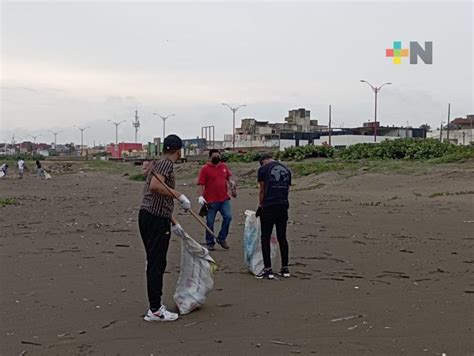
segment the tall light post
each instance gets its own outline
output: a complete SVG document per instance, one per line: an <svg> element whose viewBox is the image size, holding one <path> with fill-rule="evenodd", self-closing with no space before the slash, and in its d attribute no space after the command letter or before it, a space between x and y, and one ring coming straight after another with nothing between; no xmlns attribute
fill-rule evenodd
<svg viewBox="0 0 474 356"><path fill-rule="evenodd" d="M365 80L361 80L359 81L368 84L373 91L375 95L375 101L374 120L374 142L376 142L377 126L377 99L378 93L382 88L383 86L393 84L390 82L385 83L378 87L373 85L367 81Z"/></svg>
<svg viewBox="0 0 474 356"><path fill-rule="evenodd" d="M106 120L109 122L110 122L115 125L116 129L116 137L115 146L115 150L114 150L116 154L115 155L117 158L118 156L118 129L119 125L127 121L125 120L118 122L117 122L110 120Z"/></svg>
<svg viewBox="0 0 474 356"><path fill-rule="evenodd" d="M163 116L157 113L153 113L153 115L158 116L163 120L163 142L165 138L166 128L166 120L171 117L173 116L177 116L175 114L171 114L166 116Z"/></svg>
<svg viewBox="0 0 474 356"><path fill-rule="evenodd" d="M34 142L34 145L36 145L36 140L39 136L40 138L40 135L36 135L36 136L33 135L29 135L29 137L33 138Z"/></svg>
<svg viewBox="0 0 474 356"><path fill-rule="evenodd" d="M232 145L234 151L235 149L235 114L238 109L246 106L245 104L234 107L233 107L226 103L221 103L221 105L223 105L227 107L232 111L233 115L233 126L232 141Z"/></svg>
<svg viewBox="0 0 474 356"><path fill-rule="evenodd" d="M90 126L83 127L79 127L75 125L74 127L78 128L81 132L81 159L83 155L83 135L84 131L88 128L90 128Z"/></svg>
<svg viewBox="0 0 474 356"><path fill-rule="evenodd" d="M14 134L13 135L11 140L11 144L13 147L13 151L16 155L16 143L22 140L21 138L17 137L16 138ZM20 145L21 147L21 144Z"/></svg>
<svg viewBox="0 0 474 356"><path fill-rule="evenodd" d="M331 133L332 117L332 105L329 105L329 113L328 124L329 138L328 143L331 148Z"/></svg>
<svg viewBox="0 0 474 356"><path fill-rule="evenodd" d="M59 131L55 132L50 130L49 132L53 133L54 137L54 147L56 150L57 140L57 136L58 134L63 132L64 131Z"/></svg>
<svg viewBox="0 0 474 356"><path fill-rule="evenodd" d="M36 153L36 140L39 136L40 138L40 135L29 135L29 137L33 138L34 142L33 140L33 152Z"/></svg>
<svg viewBox="0 0 474 356"><path fill-rule="evenodd" d="M447 141L449 144L450 136L450 103L448 103L448 107L447 124Z"/></svg>

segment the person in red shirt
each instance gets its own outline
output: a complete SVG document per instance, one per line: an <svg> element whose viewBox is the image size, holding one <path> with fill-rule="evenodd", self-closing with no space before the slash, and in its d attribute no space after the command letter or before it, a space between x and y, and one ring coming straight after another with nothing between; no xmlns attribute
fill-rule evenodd
<svg viewBox="0 0 474 356"><path fill-rule="evenodd" d="M214 224L217 213L220 212L223 219L221 229L216 240L206 231L206 242L209 250L214 250L214 246L216 242L224 249L230 249L226 241L229 231L230 224L232 219L232 215L229 191L230 189L234 198L236 197L235 188L235 183L230 180L232 174L227 165L221 161L221 155L219 150L213 149L209 153L209 161L201 168L198 179L199 195L199 205L207 207L207 226L214 232Z"/></svg>

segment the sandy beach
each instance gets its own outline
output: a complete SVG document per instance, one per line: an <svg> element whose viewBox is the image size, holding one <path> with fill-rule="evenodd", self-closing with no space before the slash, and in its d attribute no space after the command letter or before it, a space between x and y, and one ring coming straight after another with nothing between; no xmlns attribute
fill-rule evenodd
<svg viewBox="0 0 474 356"><path fill-rule="evenodd" d="M22 181L12 176L0 181L0 197L14 199L16 204L0 207L1 247L0 355L278 355L301 354L337 355L469 355L474 353L473 329L474 283L473 273L474 211L473 196L474 162L443 165L408 172L341 171L297 178L292 192L289 227L291 279L258 281L246 271L243 261L244 210L257 208L257 190L253 180L256 164L233 166L242 187L233 203L233 218L228 251L219 249L211 254L218 263L214 289L203 307L173 323L146 323L142 317L147 308L144 267L145 255L136 224L143 182L133 181L119 172L71 169L64 174L54 174L51 181L38 180L28 174ZM179 272L180 244L174 237L170 247L164 291L165 303L172 307L172 297ZM177 187L191 198L196 211L198 206L193 171L196 165L179 166ZM188 215L176 208L177 218L188 233L201 243L204 239L202 228Z"/></svg>

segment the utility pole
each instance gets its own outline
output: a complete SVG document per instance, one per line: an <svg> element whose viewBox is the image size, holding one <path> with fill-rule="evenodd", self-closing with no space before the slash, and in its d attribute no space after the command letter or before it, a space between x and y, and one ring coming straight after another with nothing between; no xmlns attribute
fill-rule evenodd
<svg viewBox="0 0 474 356"><path fill-rule="evenodd" d="M449 142L450 125L450 103L448 103L448 109L447 126L447 141Z"/></svg>
<svg viewBox="0 0 474 356"><path fill-rule="evenodd" d="M81 157L82 159L83 153L83 135L84 131L88 128L90 128L90 126L84 127L82 128L77 126L73 126L77 128L81 131Z"/></svg>
<svg viewBox="0 0 474 356"><path fill-rule="evenodd" d="M328 126L329 134L329 145L331 148L331 130L332 118L332 114L331 105L329 105L329 122Z"/></svg>
<svg viewBox="0 0 474 356"><path fill-rule="evenodd" d="M163 143L164 141L166 132L166 128L165 124L167 119L173 116L177 116L175 114L171 114L166 116L163 116L157 113L153 113L153 115L159 116L163 121Z"/></svg>
<svg viewBox="0 0 474 356"><path fill-rule="evenodd" d="M137 143L137 137L138 131L140 127L140 124L138 115L138 111L136 109L135 111L135 121L132 122L132 125L135 129L135 143Z"/></svg>
<svg viewBox="0 0 474 356"><path fill-rule="evenodd" d="M63 132L64 131L59 131L55 132L50 130L51 134L52 132L54 136L54 149L56 149L57 141L57 136L58 134Z"/></svg>
<svg viewBox="0 0 474 356"><path fill-rule="evenodd" d="M232 111L233 115L233 123L232 142L232 147L234 151L235 149L235 116L236 110L237 112L239 108L247 106L245 104L234 107L233 107L226 103L222 103L220 104L226 106Z"/></svg>
<svg viewBox="0 0 474 356"><path fill-rule="evenodd" d="M114 152L115 150L115 158L119 157L118 156L118 129L119 125L127 121L125 120L118 122L117 122L110 120L106 120L109 122L110 122L115 125L116 130L115 131L116 140L115 141L115 147Z"/></svg>
<svg viewBox="0 0 474 356"><path fill-rule="evenodd" d="M470 120L470 135L471 137L470 142L474 142L473 139L473 117L474 115L471 115Z"/></svg>
<svg viewBox="0 0 474 356"><path fill-rule="evenodd" d="M378 94L384 85L390 85L393 83L389 82L385 83L378 87L372 85L372 84L365 80L360 80L360 82L364 82L364 83L368 84L373 91L375 95L375 100L374 119L374 124L373 128L374 136L374 142L376 142L377 132L377 104Z"/></svg>
<svg viewBox="0 0 474 356"><path fill-rule="evenodd" d="M33 144L33 152L31 153L36 153L36 140L39 136L40 138L40 135L35 135L37 136L30 135L30 137L32 137L34 141Z"/></svg>
<svg viewBox="0 0 474 356"><path fill-rule="evenodd" d="M14 133L11 140L11 144L13 147L13 153L16 154L16 142ZM16 138L19 140L20 140L20 138Z"/></svg>

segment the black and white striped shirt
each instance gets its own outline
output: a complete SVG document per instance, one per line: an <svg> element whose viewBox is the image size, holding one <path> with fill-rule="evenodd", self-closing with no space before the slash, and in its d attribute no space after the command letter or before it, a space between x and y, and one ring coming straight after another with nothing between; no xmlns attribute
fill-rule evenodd
<svg viewBox="0 0 474 356"><path fill-rule="evenodd" d="M166 218L171 218L174 207L173 198L166 196L160 194L151 190L150 185L153 176L151 172L161 175L165 178L165 182L170 188L175 189L175 177L173 169L173 162L169 159L165 158L154 163L149 174L148 174L143 192L143 200L141 206L141 208L156 216Z"/></svg>

